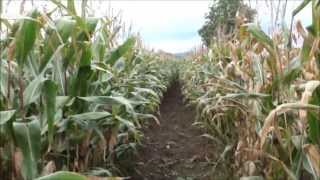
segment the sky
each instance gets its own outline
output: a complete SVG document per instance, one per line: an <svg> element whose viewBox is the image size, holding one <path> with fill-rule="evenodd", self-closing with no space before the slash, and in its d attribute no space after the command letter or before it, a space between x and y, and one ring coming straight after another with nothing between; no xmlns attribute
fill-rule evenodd
<svg viewBox="0 0 320 180"><path fill-rule="evenodd" d="M201 44L201 39L198 34L198 31L205 22L205 15L209 8L212 2L208 0L189 0L185 1L179 0L166 0L162 1L152 0L147 1L131 0L91 0L91 6L94 12L98 16L103 16L109 13L111 9L114 14L121 12L123 21L127 24L131 24L134 32L139 32L145 45L149 48L157 50L160 49L167 52L176 53L185 52ZM253 1L252 6L257 9L258 15L258 21L263 29L267 32L270 30L269 24L271 19L270 16L271 7L263 1L255 0L250 0ZM17 17L21 0L12 0L10 4L4 8L4 15L10 17ZM311 15L310 6L301 12L296 18L301 20L304 26L311 23ZM285 20L290 23L290 17L292 10L302 1L296 0L288 0L287 13L285 16ZM43 6L50 6L43 0L33 0L36 7L43 8ZM27 1L25 5L25 10L31 9L32 7L31 1ZM8 0L4 0L4 4L6 4Z"/></svg>

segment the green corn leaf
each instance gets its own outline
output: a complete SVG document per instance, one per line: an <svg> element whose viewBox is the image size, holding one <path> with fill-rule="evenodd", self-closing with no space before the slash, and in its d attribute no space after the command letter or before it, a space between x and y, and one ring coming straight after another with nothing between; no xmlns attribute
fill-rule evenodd
<svg viewBox="0 0 320 180"><path fill-rule="evenodd" d="M7 83L8 85L8 74L6 69L8 68L5 68L5 64L4 63L5 61L0 60L0 95L1 93L3 97L7 96L8 92Z"/></svg>
<svg viewBox="0 0 320 180"><path fill-rule="evenodd" d="M7 111L0 111L0 125L3 125L7 123L5 122L8 122L15 114L16 110L9 110Z"/></svg>
<svg viewBox="0 0 320 180"><path fill-rule="evenodd" d="M89 96L87 97L76 97L78 98L85 101L98 104L118 105L124 105L129 112L134 112L134 109L132 105L131 101L121 96Z"/></svg>
<svg viewBox="0 0 320 180"><path fill-rule="evenodd" d="M76 24L76 21L71 19L71 18L66 17L64 18L59 19L56 23L56 27L58 32L64 43L68 42L67 41L74 29Z"/></svg>
<svg viewBox="0 0 320 180"><path fill-rule="evenodd" d="M308 135L312 142L312 143L320 145L320 124L319 113L308 111L307 114L308 122L309 126ZM318 105L320 105L320 86L319 86L312 92L312 96L310 100L309 99L309 104Z"/></svg>
<svg viewBox="0 0 320 180"><path fill-rule="evenodd" d="M130 37L132 38L129 38L121 45L116 49L113 51L111 53L109 57L106 61L106 63L111 65L112 67L118 59L123 56L130 50L134 47L135 43L135 41L136 41L134 37Z"/></svg>
<svg viewBox="0 0 320 180"><path fill-rule="evenodd" d="M90 66L92 57L91 45L92 44L83 44L82 51L82 55L80 61L80 66Z"/></svg>
<svg viewBox="0 0 320 180"><path fill-rule="evenodd" d="M35 180L86 180L88 179L84 176L73 172L63 171L60 171L53 173L49 175L38 178Z"/></svg>
<svg viewBox="0 0 320 180"><path fill-rule="evenodd" d="M127 127L131 128L135 128L135 125L131 122L130 121L119 116L116 116L115 118L125 125Z"/></svg>
<svg viewBox="0 0 320 180"><path fill-rule="evenodd" d="M259 27L254 24L247 24L246 26L249 33L253 35L257 40L258 41L262 44L263 44L266 49L273 55L274 55L273 48L274 50L274 44L273 42L268 35L266 35Z"/></svg>
<svg viewBox="0 0 320 180"><path fill-rule="evenodd" d="M48 64L49 64L54 60L59 60L61 56L61 51L64 46L65 45L60 45L56 50L54 54L53 54L48 62L44 67L38 76L30 82L26 88L23 93L24 101L24 106L26 106L36 101L40 96L43 83L46 79L45 77L44 79L44 74L48 67L49 67Z"/></svg>
<svg viewBox="0 0 320 180"><path fill-rule="evenodd" d="M47 34L44 44L44 50L43 54L44 54L42 59L41 61L40 70L41 72L52 56L53 54L61 43L66 43L68 39L73 31L75 27L76 22L74 20L64 17L66 18L62 18L57 21L56 24L55 30L51 29L48 29L47 32L48 36ZM61 40L63 42L60 42L60 38Z"/></svg>
<svg viewBox="0 0 320 180"><path fill-rule="evenodd" d="M20 148L23 155L23 159L22 174L25 180L31 180L35 179L38 174L37 167L37 163L40 157L41 137L39 120L35 119L33 121L29 122L14 122L13 125L14 133L18 148L19 147Z"/></svg>
<svg viewBox="0 0 320 180"><path fill-rule="evenodd" d="M20 69L22 69L25 62L30 51L33 47L34 44L37 37L37 34L39 30L39 24L37 20L40 14L38 11L34 10L27 16L30 18L25 18L20 22L20 26L17 33L16 34L16 39L15 37L16 43L16 55L17 61L20 67Z"/></svg>
<svg viewBox="0 0 320 180"><path fill-rule="evenodd" d="M271 48L275 47L274 46L273 42L268 35L267 35L257 26L253 24L248 24L247 27L248 29L247 30L260 42L264 44L269 46Z"/></svg>
<svg viewBox="0 0 320 180"><path fill-rule="evenodd" d="M102 119L108 117L109 117L112 115L108 112L89 112L87 113L83 113L70 116L68 117L72 120L76 121L91 120L95 120Z"/></svg>
<svg viewBox="0 0 320 180"><path fill-rule="evenodd" d="M75 17L81 29L82 30L78 33L77 38L78 41L87 41L91 40L89 39L92 34L95 30L96 27L98 23L98 18L89 17L85 19L85 20L79 17Z"/></svg>
<svg viewBox="0 0 320 180"><path fill-rule="evenodd" d="M23 93L24 102L24 106L26 106L34 102L39 98L41 94L41 90L43 85L43 83L46 79L44 78L42 74L41 74L33 80L26 88Z"/></svg>
<svg viewBox="0 0 320 180"><path fill-rule="evenodd" d="M158 99L159 97L157 93L151 89L147 88L135 87L134 88L137 92L141 92L149 94Z"/></svg>
<svg viewBox="0 0 320 180"><path fill-rule="evenodd" d="M107 47L107 44L105 38L102 33L99 33L96 40L95 41L92 48L94 57L96 58L94 59L98 59L101 63L103 61Z"/></svg>
<svg viewBox="0 0 320 180"><path fill-rule="evenodd" d="M70 90L73 96L87 96L88 89L89 85L89 78L93 72L90 67L91 66L83 66L79 68L78 71L77 75L74 80L72 86L69 87L71 88Z"/></svg>
<svg viewBox="0 0 320 180"><path fill-rule="evenodd" d="M46 80L44 83L43 89L44 101L44 106L46 114L48 129L48 136L49 144L52 144L53 140L54 130L54 120L56 107L56 103L57 89L58 91L57 86L54 81L50 80Z"/></svg>
<svg viewBox="0 0 320 180"><path fill-rule="evenodd" d="M56 99L56 111L62 108L69 103L75 100L73 99L75 98L72 98L68 96L57 96Z"/></svg>
<svg viewBox="0 0 320 180"><path fill-rule="evenodd" d="M297 14L311 2L311 0L304 0L297 8L292 11L292 17L293 17Z"/></svg>

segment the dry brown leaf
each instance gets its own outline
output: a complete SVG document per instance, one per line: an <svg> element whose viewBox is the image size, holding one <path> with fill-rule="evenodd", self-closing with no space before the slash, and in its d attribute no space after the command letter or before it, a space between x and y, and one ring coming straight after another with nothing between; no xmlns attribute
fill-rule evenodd
<svg viewBox="0 0 320 180"><path fill-rule="evenodd" d="M313 41L312 46L312 47L309 54L309 58L311 59L316 53L319 49L320 38L317 38Z"/></svg>
<svg viewBox="0 0 320 180"><path fill-rule="evenodd" d="M115 128L113 128L111 133L108 145L109 152L112 152L114 148L114 147L117 143L117 129Z"/></svg>
<svg viewBox="0 0 320 180"><path fill-rule="evenodd" d="M296 26L297 31L305 40L307 38L307 34L302 24L301 25L301 21L297 21Z"/></svg>
<svg viewBox="0 0 320 180"><path fill-rule="evenodd" d="M304 91L301 98L300 103L307 104L312 96L313 91L319 86L320 86L320 81L310 81L305 84L305 86ZM299 110L300 123L298 124L302 131L301 132L305 129L307 122L307 111L305 110Z"/></svg>
<svg viewBox="0 0 320 180"><path fill-rule="evenodd" d="M56 169L56 167L54 161L49 161L45 167L44 167L42 171L41 176L43 176L53 173Z"/></svg>
<svg viewBox="0 0 320 180"><path fill-rule="evenodd" d="M18 148L14 153L14 163L15 173L18 177L22 177L21 172L23 160L23 156L21 151Z"/></svg>
<svg viewBox="0 0 320 180"><path fill-rule="evenodd" d="M310 144L307 144L303 146L303 148L307 155L308 160L312 167L312 169L319 178L320 176L320 152L318 148L314 145Z"/></svg>
<svg viewBox="0 0 320 180"><path fill-rule="evenodd" d="M273 130L273 124L275 123L277 115L280 114L284 113L290 110L320 110L320 106L313 105L309 104L299 103L287 103L278 106L270 112L266 119L265 118L264 124L262 128L259 133L260 141L260 147L256 147L262 149L263 146L267 137L268 133Z"/></svg>
<svg viewBox="0 0 320 180"><path fill-rule="evenodd" d="M264 48L263 44L259 43L258 43L253 47L255 48L253 48L255 53L258 54L260 54L264 49Z"/></svg>

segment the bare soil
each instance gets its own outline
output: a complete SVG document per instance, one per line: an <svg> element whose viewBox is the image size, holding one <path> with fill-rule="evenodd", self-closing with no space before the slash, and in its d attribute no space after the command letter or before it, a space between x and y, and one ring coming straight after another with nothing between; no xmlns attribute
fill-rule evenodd
<svg viewBox="0 0 320 180"><path fill-rule="evenodd" d="M207 138L201 136L204 132L193 125L195 118L195 112L193 107L187 107L184 105L179 83L173 83L166 93L160 106L160 115L159 119L161 124L160 126L150 121L150 124L145 127L143 131L145 136L137 158L135 167L136 175L131 179L138 180L203 180L218 179L216 178L210 177L210 172L213 166L208 159L216 159L217 152L211 141L210 144Z"/></svg>

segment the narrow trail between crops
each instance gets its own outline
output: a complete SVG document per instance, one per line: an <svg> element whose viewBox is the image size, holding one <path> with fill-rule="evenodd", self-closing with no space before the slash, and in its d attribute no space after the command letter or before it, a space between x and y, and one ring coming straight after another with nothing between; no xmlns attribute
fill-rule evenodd
<svg viewBox="0 0 320 180"><path fill-rule="evenodd" d="M160 107L160 115L159 119L161 124L160 126L150 121L150 124L145 127L143 131L144 133L143 147L139 149L139 154L136 163L136 170L137 176L132 179L138 180L175 180L178 178L186 180L205 180L210 179L208 173L212 166L209 166L207 159L213 156L214 147L208 143L208 140L201 136L203 133L200 129L192 125L194 122L196 113L194 109L184 105L179 83L173 83L172 85L165 94Z"/></svg>

